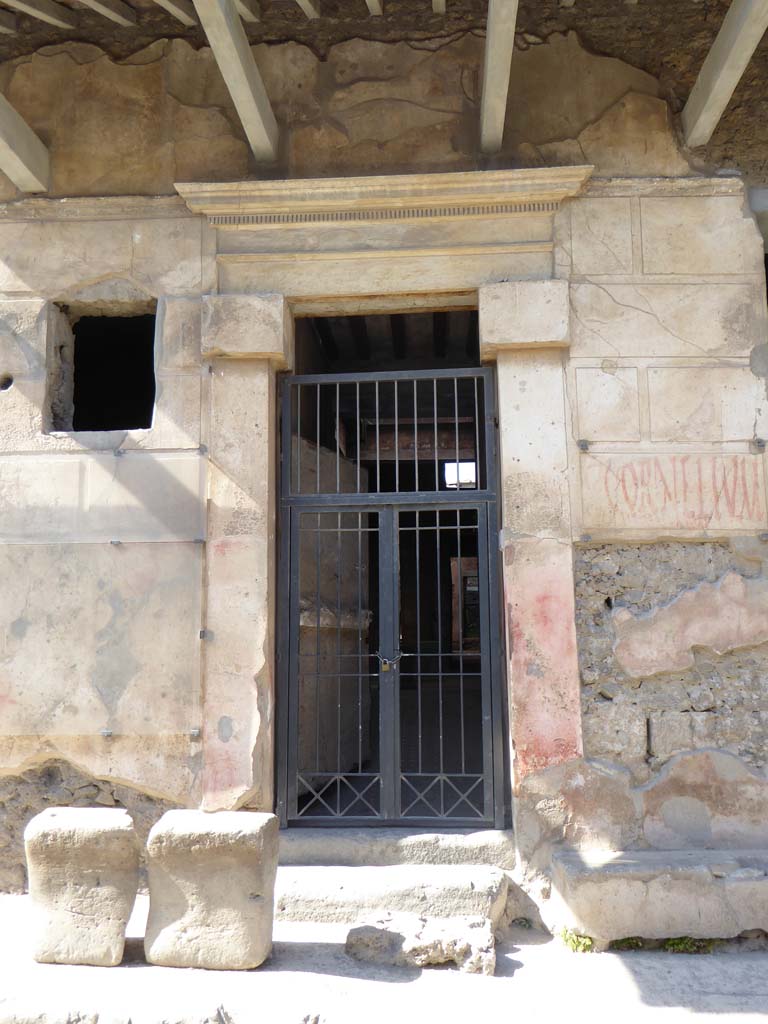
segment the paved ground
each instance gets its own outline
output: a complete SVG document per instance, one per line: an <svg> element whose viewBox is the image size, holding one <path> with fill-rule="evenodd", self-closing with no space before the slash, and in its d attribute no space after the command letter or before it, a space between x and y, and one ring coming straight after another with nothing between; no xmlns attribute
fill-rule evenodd
<svg viewBox="0 0 768 1024"><path fill-rule="evenodd" d="M342 948L346 929L335 926L277 925L273 958L263 968L252 972L209 972L151 967L142 962L140 938L130 939L126 963L118 968L69 967L33 964L25 949L26 897L0 897L0 1024L200 1024L380 1024L477 1023L493 1020L523 1024L599 1024L605 1020L617 1024L711 1021L766 1024L768 1009L768 952L741 952L694 956L649 952L614 954L573 954L556 941L520 929L501 944L496 977L467 976L450 969L372 968L349 959ZM142 929L140 910L129 931L136 937Z"/></svg>

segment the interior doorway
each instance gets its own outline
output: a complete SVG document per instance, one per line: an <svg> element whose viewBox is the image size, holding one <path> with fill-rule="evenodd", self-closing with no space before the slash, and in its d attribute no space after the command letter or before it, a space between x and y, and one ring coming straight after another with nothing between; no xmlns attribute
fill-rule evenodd
<svg viewBox="0 0 768 1024"><path fill-rule="evenodd" d="M492 370L478 366L475 315L451 314L333 319L306 323L299 367L311 370L283 379L281 407L281 584L280 684L279 809L283 825L410 824L503 825L499 669L500 630L496 592L495 385Z"/></svg>

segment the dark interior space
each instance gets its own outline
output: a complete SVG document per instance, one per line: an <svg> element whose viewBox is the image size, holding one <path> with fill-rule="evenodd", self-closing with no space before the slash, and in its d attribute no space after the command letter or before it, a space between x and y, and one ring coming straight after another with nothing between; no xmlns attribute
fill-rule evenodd
<svg viewBox="0 0 768 1024"><path fill-rule="evenodd" d="M411 819L479 819L485 814L484 762L483 657L487 649L487 574L483 560L481 510L468 504L487 485L485 460L485 378L472 368L479 365L476 313L464 312L307 320L297 334L300 374L329 376L293 382L286 411L292 424L290 493L300 496L339 494L339 506L299 514L300 674L298 814L305 819L339 816L374 817L381 812L380 775L386 769L384 723L392 715L397 745L400 816ZM391 500L392 507L344 509L348 494ZM456 499L439 508L430 507L430 497L452 493ZM379 653L393 649L395 665L387 667ZM364 375L387 371L384 379Z"/></svg>
<svg viewBox="0 0 768 1024"><path fill-rule="evenodd" d="M453 310L449 311L383 315L305 318L296 322L296 373L337 373L459 368L479 365L479 344L478 315L476 310Z"/></svg>
<svg viewBox="0 0 768 1024"><path fill-rule="evenodd" d="M72 429L76 431L137 429L151 427L155 397L154 348L155 316L150 314L130 317L82 317L74 325L74 409Z"/></svg>

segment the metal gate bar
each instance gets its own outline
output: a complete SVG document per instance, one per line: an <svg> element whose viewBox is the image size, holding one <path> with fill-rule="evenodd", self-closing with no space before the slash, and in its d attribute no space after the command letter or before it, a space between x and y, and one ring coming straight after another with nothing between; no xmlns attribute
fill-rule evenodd
<svg viewBox="0 0 768 1024"><path fill-rule="evenodd" d="M496 533L494 380L491 369L285 377L282 384L281 538L280 654L278 808L283 824L433 824L503 823L498 677L498 607L491 553ZM477 589L476 625L467 619L466 578ZM436 621L427 597L435 580Z"/></svg>

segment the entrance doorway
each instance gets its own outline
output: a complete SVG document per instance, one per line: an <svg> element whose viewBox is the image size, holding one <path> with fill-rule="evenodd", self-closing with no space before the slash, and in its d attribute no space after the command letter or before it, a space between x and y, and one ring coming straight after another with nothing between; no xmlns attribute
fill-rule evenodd
<svg viewBox="0 0 768 1024"><path fill-rule="evenodd" d="M503 825L501 717L498 678L500 637L496 578L495 387L492 370L477 367L312 373L284 378L282 387L281 528L281 594L279 812L284 825Z"/></svg>

